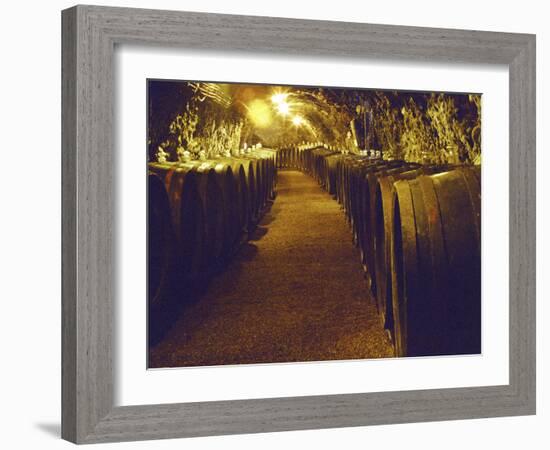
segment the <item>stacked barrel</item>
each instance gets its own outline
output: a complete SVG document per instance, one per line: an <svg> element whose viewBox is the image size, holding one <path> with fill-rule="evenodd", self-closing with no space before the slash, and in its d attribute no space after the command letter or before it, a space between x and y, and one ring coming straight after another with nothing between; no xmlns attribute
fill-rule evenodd
<svg viewBox="0 0 550 450"><path fill-rule="evenodd" d="M205 161L149 163L148 186L148 285L150 314L164 310L173 303L185 303L192 291L205 285L209 278L228 262L240 246L254 230L270 202L275 197L276 169L275 151L267 149L257 149L240 157L220 158Z"/></svg>
<svg viewBox="0 0 550 450"><path fill-rule="evenodd" d="M283 160L285 165L278 167L299 169L309 174L341 204L351 228L354 242L360 251L360 256L371 297L375 302L384 326L392 336L397 356L416 356L481 353L481 212L481 179L479 166L424 165L397 160L389 161L329 150L323 147L312 147L289 153Z"/></svg>
<svg viewBox="0 0 550 450"><path fill-rule="evenodd" d="M463 167L431 175L426 174L410 180L404 179L395 183L391 207L393 211L390 240L392 272L391 295L396 350L399 355L465 354L481 352L481 197L480 168Z"/></svg>
<svg viewBox="0 0 550 450"><path fill-rule="evenodd" d="M301 145L299 146L294 146L281 148L277 150L277 159L276 157L277 168L282 169L290 169L305 170L306 165L304 160L306 152L311 148Z"/></svg>

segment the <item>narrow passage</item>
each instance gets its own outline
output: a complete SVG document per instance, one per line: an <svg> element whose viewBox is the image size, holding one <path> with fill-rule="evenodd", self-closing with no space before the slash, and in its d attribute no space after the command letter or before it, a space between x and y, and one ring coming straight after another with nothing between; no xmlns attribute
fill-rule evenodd
<svg viewBox="0 0 550 450"><path fill-rule="evenodd" d="M186 308L162 341L150 350L150 367L172 367L183 366L357 359L387 357L393 356L393 351L367 290L357 250L352 244L351 233L339 205L308 176L298 171L282 170L278 173L277 198L248 243L239 252L224 272L214 278L199 300Z"/></svg>

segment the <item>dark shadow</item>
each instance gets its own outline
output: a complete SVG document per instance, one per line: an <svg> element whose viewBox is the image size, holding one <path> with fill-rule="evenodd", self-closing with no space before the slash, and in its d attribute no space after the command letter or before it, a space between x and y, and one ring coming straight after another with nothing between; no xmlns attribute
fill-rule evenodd
<svg viewBox="0 0 550 450"><path fill-rule="evenodd" d="M161 343L180 318L186 313L186 308L199 303L208 290L213 280L225 272L230 265L240 270L241 263L253 260L259 251L254 243L263 238L269 232L267 225L275 219L274 211L275 201L269 200L261 212L261 218L257 224L251 224L252 230L244 235L225 256L218 261L216 267L198 279L192 281L180 279L174 274L171 288L166 295L166 301L154 309L149 307L148 343L151 348Z"/></svg>
<svg viewBox="0 0 550 450"><path fill-rule="evenodd" d="M46 434L56 438L60 438L61 436L61 424L59 423L37 423L39 424L35 424L36 428L37 428Z"/></svg>
<svg viewBox="0 0 550 450"><path fill-rule="evenodd" d="M258 226L249 236L249 240L252 241L257 241L259 240L268 233L268 228L266 227Z"/></svg>
<svg viewBox="0 0 550 450"><path fill-rule="evenodd" d="M282 210L280 204L275 203L270 209L270 213L273 215L275 215Z"/></svg>
<svg viewBox="0 0 550 450"><path fill-rule="evenodd" d="M246 261L246 262L250 261L254 259L258 252L257 246L253 244L247 243L241 247L241 248L238 253L238 260L241 261Z"/></svg>
<svg viewBox="0 0 550 450"><path fill-rule="evenodd" d="M269 225L276 219L275 215L270 212L271 213L266 214L259 224L261 226L265 226Z"/></svg>
<svg viewBox="0 0 550 450"><path fill-rule="evenodd" d="M276 219L277 213L280 209L280 206L274 200L268 201L268 203L263 213L263 216L258 225L264 227L269 225Z"/></svg>
<svg viewBox="0 0 550 450"><path fill-rule="evenodd" d="M219 268L218 273L213 273L207 277L193 281L187 281L183 283L178 283L169 301L156 311L154 319L149 324L148 332L149 344L152 348L161 342L176 323L180 319L181 315L186 313L186 308L199 302L207 292L213 280L222 273L230 265L235 265L240 269L240 263L250 261L254 259L258 252L257 246L248 241L240 245L229 261ZM258 227L255 232L262 233ZM258 234L257 240L261 238ZM266 228L264 234L268 232Z"/></svg>

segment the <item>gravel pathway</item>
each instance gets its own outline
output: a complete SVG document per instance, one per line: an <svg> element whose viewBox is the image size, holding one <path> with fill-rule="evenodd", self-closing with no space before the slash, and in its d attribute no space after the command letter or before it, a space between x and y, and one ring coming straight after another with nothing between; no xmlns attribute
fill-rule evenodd
<svg viewBox="0 0 550 450"><path fill-rule="evenodd" d="M252 240L242 248L226 270L212 280L206 291L198 301L186 308L162 341L150 350L150 367L166 367L376 358L393 356L392 347L383 329L373 302L369 299L357 251L352 243L350 231L339 205L309 177L297 171L287 170L278 173L278 195L271 209L264 217Z"/></svg>

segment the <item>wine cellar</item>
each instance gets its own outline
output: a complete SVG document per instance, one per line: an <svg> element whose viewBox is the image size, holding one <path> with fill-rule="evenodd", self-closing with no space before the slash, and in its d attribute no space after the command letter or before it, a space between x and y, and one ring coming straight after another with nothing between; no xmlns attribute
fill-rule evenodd
<svg viewBox="0 0 550 450"><path fill-rule="evenodd" d="M150 88L148 155L148 277L149 367L162 367L470 354L481 353L481 187L480 96L339 90L219 85L214 83L158 82Z"/></svg>

